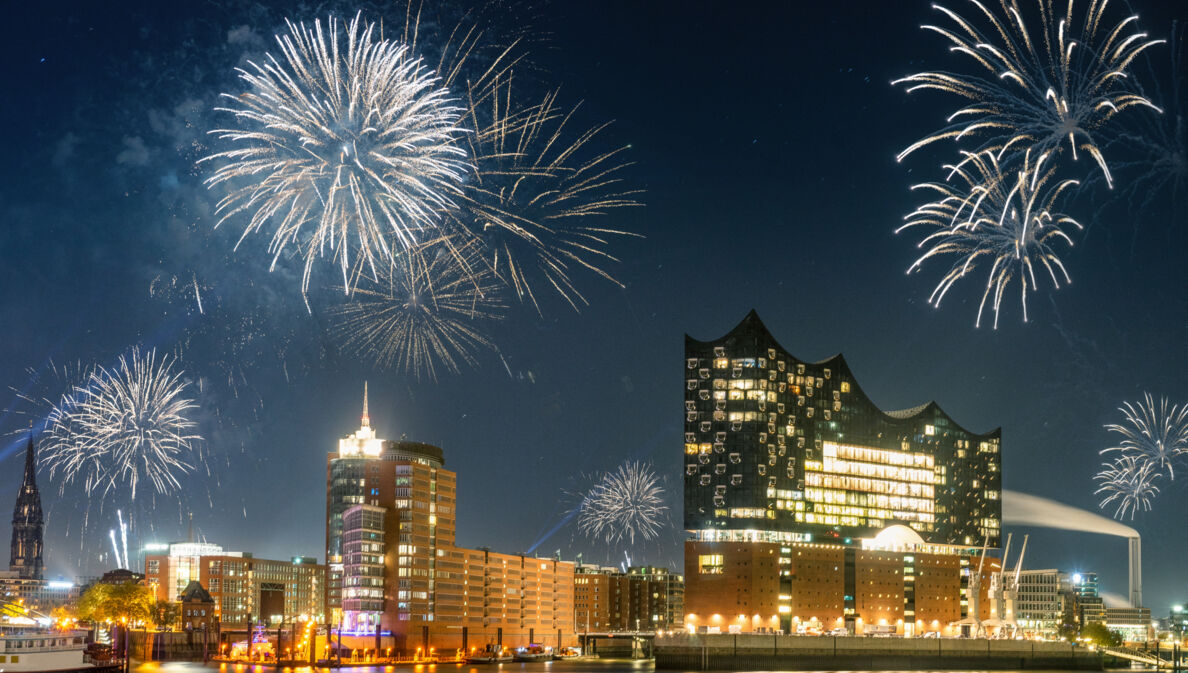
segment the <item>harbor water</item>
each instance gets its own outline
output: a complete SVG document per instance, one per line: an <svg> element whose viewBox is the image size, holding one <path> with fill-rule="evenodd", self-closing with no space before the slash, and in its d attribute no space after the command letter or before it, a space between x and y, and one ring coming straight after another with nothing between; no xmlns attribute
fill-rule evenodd
<svg viewBox="0 0 1188 673"><path fill-rule="evenodd" d="M317 673L325 671L339 671L343 673L652 673L656 670L651 660L589 660L583 661L558 661L543 663L513 663L489 665L443 664L396 666L362 666L333 669L302 667L278 667L271 665L257 665L217 663L208 664L183 662L149 662L132 666L133 673L258 673ZM994 671L991 673L1064 673L1055 671L1044 671L1031 669L1026 671ZM843 673L892 673L879 671L847 671ZM1141 669L1119 669L1131 673ZM978 671L964 671L960 673L983 673ZM894 673L927 673L898 671Z"/></svg>

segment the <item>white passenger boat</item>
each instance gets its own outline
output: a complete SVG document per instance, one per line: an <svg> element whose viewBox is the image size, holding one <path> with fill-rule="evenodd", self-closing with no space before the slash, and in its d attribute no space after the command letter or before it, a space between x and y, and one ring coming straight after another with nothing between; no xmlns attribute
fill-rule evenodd
<svg viewBox="0 0 1188 673"><path fill-rule="evenodd" d="M4 673L23 671L34 671L47 672L84 671L95 668L90 664L84 662L85 631L57 631L45 629L27 628L0 630L0 670Z"/></svg>

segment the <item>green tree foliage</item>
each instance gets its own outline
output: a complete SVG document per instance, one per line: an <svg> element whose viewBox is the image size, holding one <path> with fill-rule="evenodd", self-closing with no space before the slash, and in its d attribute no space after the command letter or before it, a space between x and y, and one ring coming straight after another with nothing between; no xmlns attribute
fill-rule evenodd
<svg viewBox="0 0 1188 673"><path fill-rule="evenodd" d="M1116 647L1122 645L1123 641L1122 635L1117 632L1107 629L1105 625L1100 623L1090 623L1081 629L1081 637L1088 639L1095 644L1099 646L1112 646Z"/></svg>
<svg viewBox="0 0 1188 673"><path fill-rule="evenodd" d="M117 585L97 583L89 588L79 600L78 619L93 622L101 622L106 621L136 623L152 621L155 604L153 593L149 588L131 582Z"/></svg>
<svg viewBox="0 0 1188 673"><path fill-rule="evenodd" d="M158 601L154 604L153 613L153 620L155 624L159 629L168 630L172 630L176 628L178 624L180 616L180 604L168 601Z"/></svg>

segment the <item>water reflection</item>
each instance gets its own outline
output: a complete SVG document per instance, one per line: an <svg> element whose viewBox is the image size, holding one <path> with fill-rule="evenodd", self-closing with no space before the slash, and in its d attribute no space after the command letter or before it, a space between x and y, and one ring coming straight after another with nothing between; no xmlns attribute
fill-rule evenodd
<svg viewBox="0 0 1188 673"><path fill-rule="evenodd" d="M269 664L243 664L179 662L149 662L133 666L132 673L278 673L323 673L327 671L336 671L340 673L569 673L647 673L654 670L654 663L649 660L604 660L600 661L577 661L530 663L511 663L482 665L454 664L425 664L398 666L345 666L335 669L316 667L279 667Z"/></svg>

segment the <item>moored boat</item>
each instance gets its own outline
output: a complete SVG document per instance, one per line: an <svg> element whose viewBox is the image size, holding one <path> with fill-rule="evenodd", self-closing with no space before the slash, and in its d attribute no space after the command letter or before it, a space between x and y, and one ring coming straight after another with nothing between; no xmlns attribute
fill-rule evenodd
<svg viewBox="0 0 1188 673"><path fill-rule="evenodd" d="M516 648L513 659L518 662L531 662L550 661L554 659L553 648L535 644L531 644L526 647Z"/></svg>
<svg viewBox="0 0 1188 673"><path fill-rule="evenodd" d="M510 652L500 646L492 644L487 644L483 650L476 650L472 649L471 653L463 658L465 663L474 664L503 663L510 662L514 659Z"/></svg>
<svg viewBox="0 0 1188 673"><path fill-rule="evenodd" d="M20 671L59 672L96 670L95 666L84 660L85 640L85 631L59 631L35 628L0 630L0 670L6 673Z"/></svg>
<svg viewBox="0 0 1188 673"><path fill-rule="evenodd" d="M575 647L566 647L556 650L554 653L554 659L559 660L574 659L579 657L583 654L580 649Z"/></svg>

